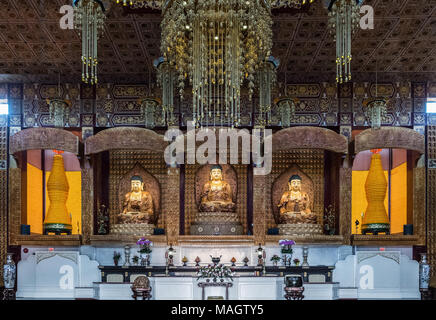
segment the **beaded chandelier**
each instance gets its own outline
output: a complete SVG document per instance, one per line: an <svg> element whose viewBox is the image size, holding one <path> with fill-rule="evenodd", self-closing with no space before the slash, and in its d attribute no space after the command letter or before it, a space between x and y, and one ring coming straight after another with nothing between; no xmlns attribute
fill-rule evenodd
<svg viewBox="0 0 436 320"><path fill-rule="evenodd" d="M98 83L97 69L98 63L98 57L97 53L98 45L98 41L103 31L105 17L105 6L101 0L74 0L75 19L74 20L76 29L78 29L82 39L82 82L93 85Z"/></svg>
<svg viewBox="0 0 436 320"><path fill-rule="evenodd" d="M161 50L165 59L177 71L177 88L182 99L187 82L192 88L193 108L192 112L194 124L198 127L203 125L210 126L220 125L239 126L241 121L241 86L246 83L250 99L255 89L255 78L258 66L263 64L270 57L272 44L272 22L269 4L267 1L227 0L175 0L163 7L162 34Z"/></svg>
<svg viewBox="0 0 436 320"><path fill-rule="evenodd" d="M337 72L336 81L339 83L347 82L351 80L351 62L352 58L351 49L351 43L352 37L359 25L361 0L331 0L329 7L329 19L328 23L336 43L336 66Z"/></svg>

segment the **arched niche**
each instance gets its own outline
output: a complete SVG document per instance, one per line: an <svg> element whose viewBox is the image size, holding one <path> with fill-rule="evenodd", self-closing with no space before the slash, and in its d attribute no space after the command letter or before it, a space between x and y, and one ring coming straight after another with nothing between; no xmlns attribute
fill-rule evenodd
<svg viewBox="0 0 436 320"><path fill-rule="evenodd" d="M155 152L164 152L168 142L165 141L163 136L149 129L132 127L118 127L114 128L106 129L89 138L85 142L85 155L96 154L105 151L125 149L131 149Z"/></svg>
<svg viewBox="0 0 436 320"><path fill-rule="evenodd" d="M356 135L352 142L353 151L356 154L362 151L374 149L382 149L386 148L399 149L403 149L415 151L423 155L425 151L425 136L412 129L401 127L382 127L378 129L367 129Z"/></svg>
<svg viewBox="0 0 436 320"><path fill-rule="evenodd" d="M286 151L290 151L294 149L321 149L331 151L337 153L348 153L348 143L346 137L335 132L329 129L317 127L300 126L302 127L294 127L283 129L270 136L265 139L265 143L271 139L273 152Z"/></svg>
<svg viewBox="0 0 436 320"><path fill-rule="evenodd" d="M74 134L66 130L55 128L30 128L19 131L10 137L10 147L9 145L10 154L15 154L21 151L34 150L59 150L69 152L78 155L79 151L79 138Z"/></svg>
<svg viewBox="0 0 436 320"><path fill-rule="evenodd" d="M390 217L391 227L393 229L393 217L389 213L391 209L394 213L401 212L405 224L413 224L413 237L413 243L417 245L425 243L425 205L426 201L425 184L425 165L424 161L425 145L425 136L412 129L403 127L382 127L378 129L366 129L355 135L350 144L350 150L353 157L353 168L351 172L352 180L352 185L356 184L355 177L355 172L369 170L371 155L370 150L380 150L383 169L389 181L387 194L391 194L390 198L387 198L387 211ZM358 244L368 241L374 241L374 245L384 243L375 236L370 235L362 236L359 231L355 231L354 221L357 211L363 211L354 209L354 194L358 192L358 188L354 186L352 198L352 210L354 217L350 219L350 228L354 234L353 243ZM401 237L407 237L402 234L384 236L388 240L396 236L401 242ZM403 233L397 222L397 230L392 233ZM406 213L395 209L397 207L404 209ZM403 193L397 191L402 188L407 190ZM398 201L402 199L399 205L394 201ZM397 181L401 176L402 182Z"/></svg>
<svg viewBox="0 0 436 320"><path fill-rule="evenodd" d="M145 183L145 189L153 189L152 195L156 213L159 217L156 226L160 229L170 229L167 223L168 217L175 212L168 209L174 203L178 205L175 195L178 191L170 190L173 185L179 186L170 180L174 177L169 176L163 153L168 145L163 136L149 129L133 127L116 127L102 130L85 140L85 148L86 161L88 165L83 183L90 192L84 195L83 205L86 209L86 219L88 223L86 242L90 243L102 241L119 241L119 235L110 233L110 227L105 226L106 233L99 233L99 225L98 214L104 204L107 209L107 214L109 218L109 225L115 223L115 217L120 211L120 202L123 195L130 191L130 179L132 175L140 175L146 182L150 180L150 184ZM136 237L132 234L127 236L126 241L133 241ZM165 200L165 195L169 195L173 200L171 204Z"/></svg>
<svg viewBox="0 0 436 320"><path fill-rule="evenodd" d="M78 244L82 228L81 191L81 181L82 169L80 163L80 156L83 150L80 141L81 131L70 131L58 128L30 128L19 131L10 137L9 151L14 164L9 170L9 193L11 198L9 210L11 245L30 244L58 243L73 243ZM42 226L44 214L50 205L46 196L46 181L50 174L54 155L53 150L63 151L64 167L70 187L67 205L69 212L73 217L73 236L52 236L42 235ZM22 235L19 228L22 224L31 226L31 235Z"/></svg>

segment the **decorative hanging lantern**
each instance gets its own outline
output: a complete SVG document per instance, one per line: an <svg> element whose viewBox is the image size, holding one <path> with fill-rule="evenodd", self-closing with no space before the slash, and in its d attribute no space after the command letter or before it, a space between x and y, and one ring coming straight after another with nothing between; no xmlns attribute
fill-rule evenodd
<svg viewBox="0 0 436 320"><path fill-rule="evenodd" d="M138 100L139 106L140 104L141 115L145 127L148 128L153 128L156 126L155 119L155 113L157 109L157 108L160 104L160 101L156 98L146 97L148 98L143 98Z"/></svg>
<svg viewBox="0 0 436 320"><path fill-rule="evenodd" d="M176 79L176 73L173 67L172 67L162 56L154 61L154 65L158 70L158 82L162 89L162 117L163 123L168 126L172 126L176 124L176 120L174 114L174 86Z"/></svg>
<svg viewBox="0 0 436 320"><path fill-rule="evenodd" d="M63 233L71 234L72 230L72 226L71 217L67 210L66 203L68 198L69 186L65 172L63 156L62 155L63 151L54 150L55 154L53 158L53 164L51 173L47 182L47 190L50 202L49 208L43 224L44 234L53 233L59 235Z"/></svg>
<svg viewBox="0 0 436 320"><path fill-rule="evenodd" d="M367 99L363 101L364 110L367 121L373 129L379 129L381 126L382 119L386 116L387 112L387 104L389 100L382 98L376 98L372 99Z"/></svg>
<svg viewBox="0 0 436 320"><path fill-rule="evenodd" d="M296 105L299 101L300 100L296 98L286 97L281 97L277 99L276 100L275 104L277 105L280 116L281 122L281 126L285 128L290 127L291 123L294 123L296 120L295 111L296 113Z"/></svg>
<svg viewBox="0 0 436 320"><path fill-rule="evenodd" d="M82 38L82 82L93 85L98 83L98 77L97 73L98 63L98 39L102 36L105 17L105 7L102 0L74 0L73 4L74 4L75 15L74 20L75 26Z"/></svg>
<svg viewBox="0 0 436 320"><path fill-rule="evenodd" d="M365 184L365 191L368 204L362 220L362 234L370 233L377 234L381 232L389 234L390 230L390 225L389 220L384 203L387 191L387 182L384 173L380 153L381 149L375 149L370 151L372 152L370 168Z"/></svg>
<svg viewBox="0 0 436 320"><path fill-rule="evenodd" d="M271 97L271 92L272 88L276 82L276 70L279 65L279 61L270 55L267 61L263 63L259 69L258 73L259 91L259 108L258 123L261 127L265 127L272 123L271 112L272 108Z"/></svg>
<svg viewBox="0 0 436 320"><path fill-rule="evenodd" d="M49 106L49 111L50 119L55 127L65 127L68 123L72 104L70 100L62 99L61 87L60 80L60 75L59 73L58 90L58 94L56 98L50 99L46 99L46 101ZM67 96L68 99L68 93Z"/></svg>
<svg viewBox="0 0 436 320"><path fill-rule="evenodd" d="M331 0L328 8L329 12L329 18L328 23L332 34L334 34L334 40L336 43L336 66L337 72L336 81L339 83L347 82L351 80L351 59L352 61L351 46L352 36L358 28L360 17L360 5L363 0Z"/></svg>
<svg viewBox="0 0 436 320"><path fill-rule="evenodd" d="M53 123L55 127L65 127L68 123L71 107L71 103L69 100L65 100L56 98L54 99L47 99L46 101L49 106L49 108L50 120L54 122Z"/></svg>

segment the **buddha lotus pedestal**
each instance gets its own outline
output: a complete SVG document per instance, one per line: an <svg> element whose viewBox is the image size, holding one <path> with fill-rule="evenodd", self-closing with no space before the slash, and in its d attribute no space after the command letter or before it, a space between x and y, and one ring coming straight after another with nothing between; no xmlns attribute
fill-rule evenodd
<svg viewBox="0 0 436 320"><path fill-rule="evenodd" d="M293 224L287 223L289 224L279 224L278 226L280 235L308 235L321 234L323 233L323 229L321 225L317 224L303 223Z"/></svg>
<svg viewBox="0 0 436 320"><path fill-rule="evenodd" d="M111 226L110 231L111 234L131 235L140 236L148 236L153 234L156 227L154 224L141 223L137 224L129 223L125 223L127 224L115 224Z"/></svg>
<svg viewBox="0 0 436 320"><path fill-rule="evenodd" d="M238 214L233 212L198 212L196 216L195 221L191 226L190 231L191 235L243 235L243 228L239 221Z"/></svg>

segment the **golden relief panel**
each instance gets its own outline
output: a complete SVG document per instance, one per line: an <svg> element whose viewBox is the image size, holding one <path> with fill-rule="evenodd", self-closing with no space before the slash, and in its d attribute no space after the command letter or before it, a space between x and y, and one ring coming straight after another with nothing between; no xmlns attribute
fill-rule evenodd
<svg viewBox="0 0 436 320"><path fill-rule="evenodd" d="M7 190L7 176L8 172L5 165L4 168L0 169L0 234L2 235L0 238L0 266L6 261L6 256L8 243L7 230L8 213L7 206L7 200L8 195ZM7 156L7 127L0 127L0 161L6 164ZM3 284L3 277L1 277L0 282L0 288Z"/></svg>
<svg viewBox="0 0 436 320"><path fill-rule="evenodd" d="M427 168L427 206L428 214L427 212L428 219L427 224L428 222L428 256L429 262L431 266L431 273L433 277L436 273L436 199L434 195L436 194L436 169L432 168ZM436 159L436 126L428 126L427 147L427 152L429 160Z"/></svg>

